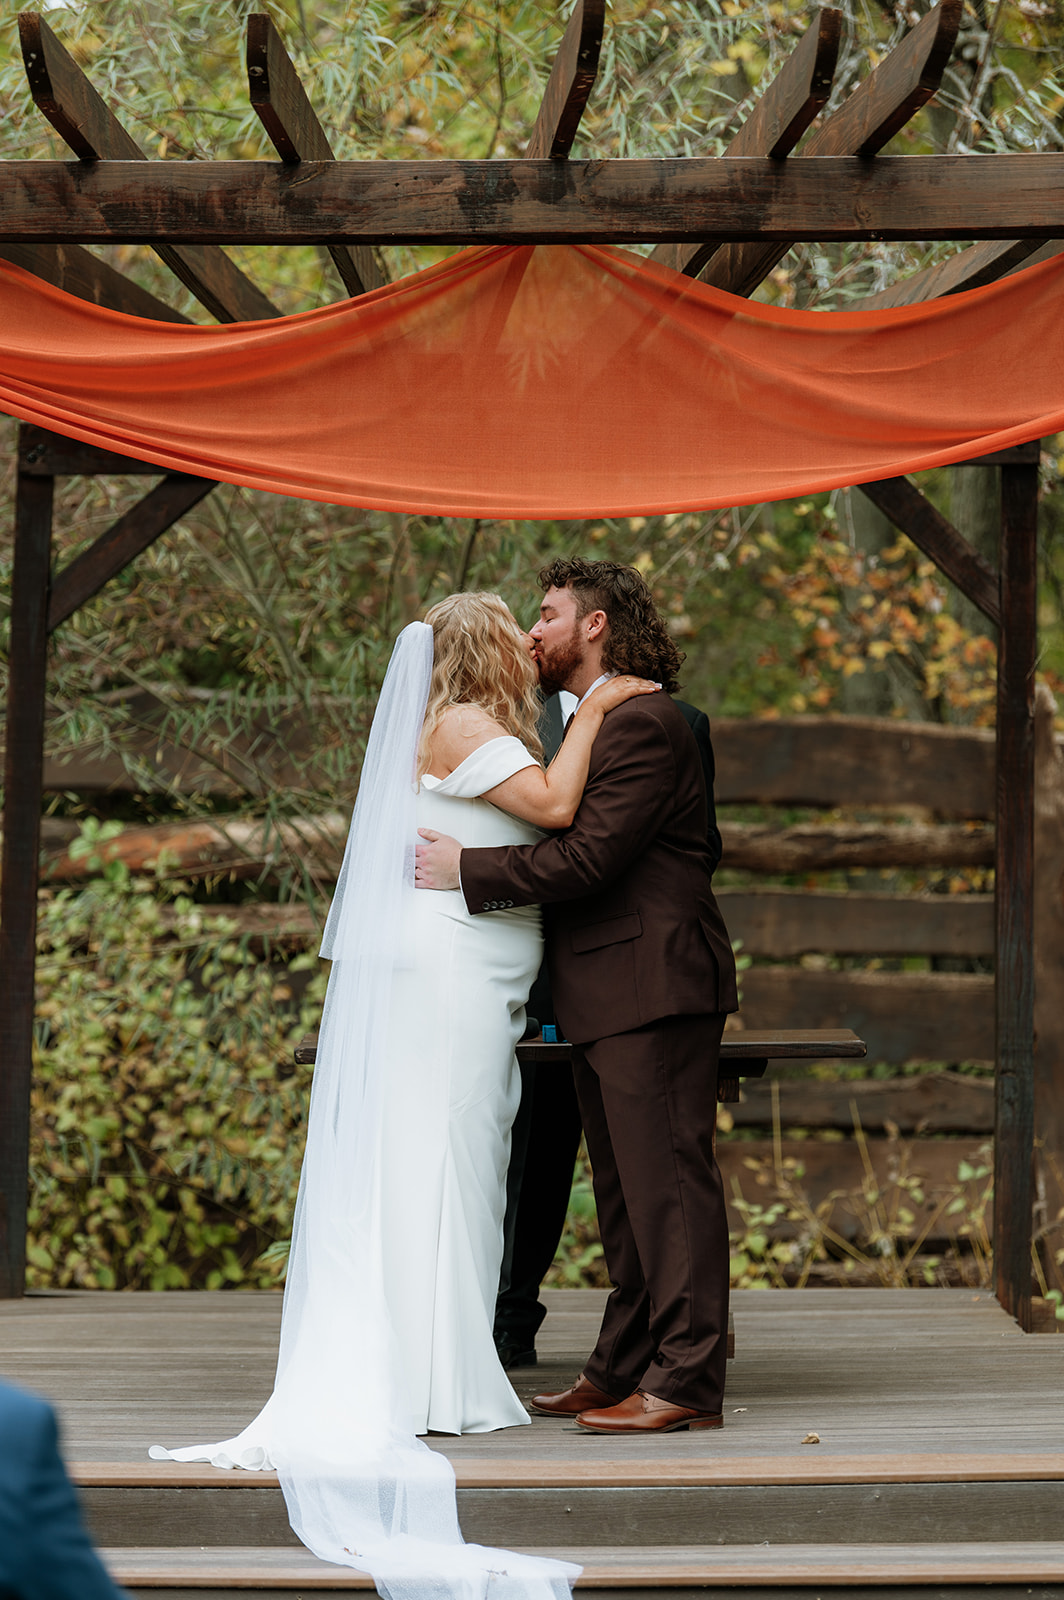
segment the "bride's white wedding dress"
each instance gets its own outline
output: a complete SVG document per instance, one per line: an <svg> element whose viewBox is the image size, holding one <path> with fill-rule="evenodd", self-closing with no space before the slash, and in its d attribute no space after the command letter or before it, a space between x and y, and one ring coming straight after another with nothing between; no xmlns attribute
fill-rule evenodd
<svg viewBox="0 0 1064 1600"><path fill-rule="evenodd" d="M263 1409L240 1434L215 1444L149 1451L153 1458L277 1471L295 1533L322 1559L369 1572L385 1600L566 1600L579 1568L564 1562L466 1544L458 1526L454 1472L447 1458L414 1436L420 1431L483 1431L529 1421L497 1360L491 1334L502 1243L505 1175L518 1087L514 1050L541 947L538 912L503 910L471 919L460 896L413 888L413 857L417 825L445 828L468 845L526 842L538 834L479 797L533 760L517 739L501 737L480 748L446 779L412 782L432 667L432 629L413 622L397 640L371 731L356 808L321 950L333 963L323 1011L287 1277L274 1390Z"/></svg>
<svg viewBox="0 0 1064 1600"><path fill-rule="evenodd" d="M393 980L379 1172L385 1294L399 1351L398 1378L411 1432L479 1433L530 1421L498 1361L491 1335L500 1267L510 1133L521 1089L514 1049L523 1028L525 1000L541 960L542 938L538 906L469 915L461 891L412 893L404 929L406 959ZM467 847L533 843L541 833L478 796L535 761L516 738L500 737L478 748L444 780L423 776L417 803L417 824L450 835Z"/></svg>

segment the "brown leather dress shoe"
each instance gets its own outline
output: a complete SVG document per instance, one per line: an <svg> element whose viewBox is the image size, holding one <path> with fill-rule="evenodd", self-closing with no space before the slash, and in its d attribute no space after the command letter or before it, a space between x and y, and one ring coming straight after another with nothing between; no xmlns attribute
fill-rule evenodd
<svg viewBox="0 0 1064 1600"><path fill-rule="evenodd" d="M534 1410L547 1415L570 1416L596 1408L616 1407L617 1399L599 1390L589 1383L582 1373L568 1390L553 1394L544 1394L533 1397L530 1403Z"/></svg>
<svg viewBox="0 0 1064 1600"><path fill-rule="evenodd" d="M608 1408L588 1409L581 1412L576 1419L579 1427L599 1433L661 1433L686 1430L690 1428L718 1428L723 1426L723 1416L682 1407L638 1389L632 1396Z"/></svg>

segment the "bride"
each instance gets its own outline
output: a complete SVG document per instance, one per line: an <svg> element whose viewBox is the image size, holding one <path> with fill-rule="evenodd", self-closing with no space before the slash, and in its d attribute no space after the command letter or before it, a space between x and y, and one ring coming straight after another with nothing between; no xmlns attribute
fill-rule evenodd
<svg viewBox="0 0 1064 1600"><path fill-rule="evenodd" d="M557 757L544 771L536 726L539 707L531 643L497 595L460 593L441 602L399 635L374 717L355 811L321 952L333 962L322 1020L284 1302L275 1389L263 1410L241 1434L220 1444L151 1451L153 1458L277 1470L295 1532L320 1558L370 1571L381 1593L398 1600L449 1593L473 1600L489 1591L527 1600L566 1594L576 1568L463 1544L457 1521L453 1472L445 1457L421 1444L416 1434L482 1432L529 1421L496 1356L491 1331L501 1255L506 1167L519 1087L514 1052L542 945L538 908L499 908L472 919L459 892L419 895L413 888L414 845L418 826L444 831L468 846L524 843L571 822L584 788L594 736L609 709L657 686L631 677L611 678L581 702Z"/></svg>

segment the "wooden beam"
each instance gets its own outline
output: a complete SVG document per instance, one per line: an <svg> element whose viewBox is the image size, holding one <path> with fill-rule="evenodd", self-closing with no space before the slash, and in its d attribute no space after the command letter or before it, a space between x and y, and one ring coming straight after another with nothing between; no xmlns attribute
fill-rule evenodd
<svg viewBox="0 0 1064 1600"><path fill-rule="evenodd" d="M556 55L539 110L525 153L525 159L567 159L597 73L605 18L605 0L577 0Z"/></svg>
<svg viewBox="0 0 1064 1600"><path fill-rule="evenodd" d="M1034 1113L1034 961L1033 956L1034 698L1037 651L1037 466L1002 467L1002 511L1000 601L1002 620L998 646L996 889L996 1111L994 1208L995 1276L998 1300L1026 1328L1030 1326Z"/></svg>
<svg viewBox="0 0 1064 1600"><path fill-rule="evenodd" d="M285 164L258 162L0 162L0 242L170 242L288 244L362 241L453 244L695 241L707 239L832 240L1042 236L1059 221L1064 193L1064 154L997 155L803 159L782 163L764 159L697 158L601 161L379 161Z"/></svg>
<svg viewBox="0 0 1064 1600"><path fill-rule="evenodd" d="M803 824L782 828L775 824L749 824L721 821L724 867L782 876L798 873L876 868L966 866L990 866L994 860L994 831L959 825Z"/></svg>
<svg viewBox="0 0 1064 1600"><path fill-rule="evenodd" d="M742 974L742 1018L747 1028L814 1025L852 1028L867 1044L867 1060L900 1063L910 1060L945 1062L992 1060L994 1047L994 977L990 975L923 972L836 971L757 963ZM1030 1204L1024 1218L1027 1228L1027 1267L1030 1271Z"/></svg>
<svg viewBox="0 0 1064 1600"><path fill-rule="evenodd" d="M53 495L53 481L19 474L16 493L14 555L8 671L2 858L0 866L0 1298L18 1298L24 1294L29 1142L29 1122L35 992L35 954L47 647L47 615Z"/></svg>
<svg viewBox="0 0 1064 1600"><path fill-rule="evenodd" d="M294 165L303 161L334 161L333 150L272 19L265 13L254 13L248 16L246 56L250 102L283 162ZM387 280L371 247L364 245L330 245L326 247L347 292L353 297L382 286Z"/></svg>
<svg viewBox="0 0 1064 1600"><path fill-rule="evenodd" d="M38 12L21 12L18 21L24 64L34 102L81 161L92 165L100 161L144 161L148 160ZM214 317L223 322L258 320L277 316L281 313L221 250L183 247L152 242L165 263Z"/></svg>
<svg viewBox="0 0 1064 1600"><path fill-rule="evenodd" d="M47 624L49 633L71 615L214 488L215 481L179 474L167 476L88 547L64 567L53 580Z"/></svg>
<svg viewBox="0 0 1064 1600"><path fill-rule="evenodd" d="M36 476L91 476L107 474L160 476L164 470L158 465L103 450L95 446L54 433L34 424L23 424L19 433L18 458L19 471Z"/></svg>
<svg viewBox="0 0 1064 1600"><path fill-rule="evenodd" d="M953 48L963 10L963 0L942 0L884 59L810 138L802 153L802 159L848 155L868 158L878 153L914 113L936 92ZM718 252L702 276L707 283L734 293L749 295L787 252L777 245L736 244Z"/></svg>
<svg viewBox="0 0 1064 1600"><path fill-rule="evenodd" d="M1011 275L1016 271L1064 252L1064 241L1031 239L992 241L967 247L944 261L901 280L879 293L847 303L847 310L879 309L918 304L975 288Z"/></svg>
<svg viewBox="0 0 1064 1600"><path fill-rule="evenodd" d="M983 613L992 624L1000 627L1001 613L997 574L969 543L907 478L900 477L859 485L861 490Z"/></svg>
<svg viewBox="0 0 1064 1600"><path fill-rule="evenodd" d="M987 1079L947 1072L881 1080L819 1081L806 1079L769 1082L748 1081L744 1086L742 1103L731 1108L735 1126L772 1126L774 1096L779 1095L781 1127L829 1127L853 1131L852 1104L857 1105L860 1124L865 1131L885 1131L891 1123L903 1132L945 1133L993 1133L993 1086Z"/></svg>
<svg viewBox="0 0 1064 1600"><path fill-rule="evenodd" d="M820 11L729 144L725 153L731 157L768 157L779 160L790 153L828 99L837 62L842 22L841 12L828 8ZM696 278L721 245L712 241L695 244L657 246L650 259Z"/></svg>
<svg viewBox="0 0 1064 1600"><path fill-rule="evenodd" d="M717 804L747 804L833 808L844 806L929 809L941 818L980 820L992 818L995 810L994 737L992 730L849 716L808 715L776 718L714 718L712 732L716 758L715 795Z"/></svg>
<svg viewBox="0 0 1064 1600"><path fill-rule="evenodd" d="M722 889L715 891L731 937L742 941L744 952L771 960L792 960L808 953L879 956L992 956L994 951L993 895L959 894L860 894L851 890L814 892L792 889Z"/></svg>
<svg viewBox="0 0 1064 1600"><path fill-rule="evenodd" d="M149 320L188 323L190 319L87 250L75 244L61 245L9 245L0 250L0 258L85 301Z"/></svg>

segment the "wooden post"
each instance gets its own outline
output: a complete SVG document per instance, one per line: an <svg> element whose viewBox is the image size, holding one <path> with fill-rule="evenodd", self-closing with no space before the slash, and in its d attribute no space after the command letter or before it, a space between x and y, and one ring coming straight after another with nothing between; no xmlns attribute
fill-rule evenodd
<svg viewBox="0 0 1064 1600"><path fill-rule="evenodd" d="M1026 1330L1030 1326L1034 1105L1033 823L1034 819L1034 681L1036 650L1037 465L1008 465L1002 468L1002 502L997 720L996 935L996 1077L994 1243L996 1291L1000 1302Z"/></svg>
<svg viewBox="0 0 1064 1600"><path fill-rule="evenodd" d="M32 1059L39 841L43 770L44 717L53 479L20 472L17 479L4 782L3 840L0 891L0 1299L20 1298L24 1292L30 1097Z"/></svg>
<svg viewBox="0 0 1064 1600"><path fill-rule="evenodd" d="M1064 985L1064 751L1053 729L1057 703L1046 685L1038 685L1035 714L1035 893L1034 897L1035 961L1035 1098L1036 1222L1043 1237L1042 1264L1047 1287L1064 1291L1064 1012L1059 1001Z"/></svg>

